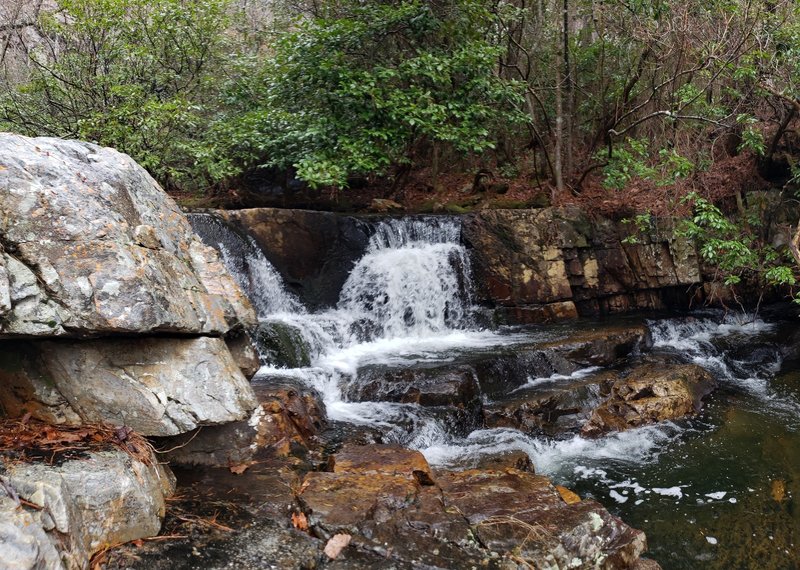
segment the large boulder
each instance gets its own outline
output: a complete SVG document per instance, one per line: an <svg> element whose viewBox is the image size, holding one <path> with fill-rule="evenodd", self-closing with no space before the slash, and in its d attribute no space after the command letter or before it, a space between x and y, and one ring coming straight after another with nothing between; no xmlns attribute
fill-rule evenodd
<svg viewBox="0 0 800 570"><path fill-rule="evenodd" d="M163 441L164 448L171 449L165 456L172 464L222 466L243 464L265 455L287 456L291 454L303 456L316 446L316 436L327 427L326 409L319 394L290 378L271 378L254 380L254 390L259 404L248 419L229 423L221 426L201 428L196 432L191 432Z"/></svg>
<svg viewBox="0 0 800 570"><path fill-rule="evenodd" d="M0 405L11 418L29 413L34 417L57 424L76 425L85 422L104 422L131 427L143 435L154 436L176 435L204 425L214 425L244 419L257 404L252 389L242 374L222 339L206 337L192 338L144 338L38 341L2 341L0 356Z"/></svg>
<svg viewBox="0 0 800 570"><path fill-rule="evenodd" d="M609 431L619 431L667 420L677 419L696 414L701 410L703 398L712 392L717 385L716 381L708 371L694 364L672 365L660 363L656 364L651 363L640 366L630 371L627 376L616 381L612 387L610 397L591 412L590 418L581 431L586 435L597 436Z"/></svg>
<svg viewBox="0 0 800 570"><path fill-rule="evenodd" d="M148 173L125 154L89 143L51 138L30 138L4 133L0 137L0 313L0 336L87 336L120 333L182 333L223 334L237 325L255 323L255 315L249 302L222 265L216 252L199 241L174 201L166 195Z"/></svg>
<svg viewBox="0 0 800 570"><path fill-rule="evenodd" d="M86 569L94 553L113 545L154 535L159 532L165 511L165 499L174 491L174 478L151 453L146 462L119 449L89 452L84 457L64 461L31 463L15 461L0 465L0 558L3 567L16 570L57 569Z"/></svg>

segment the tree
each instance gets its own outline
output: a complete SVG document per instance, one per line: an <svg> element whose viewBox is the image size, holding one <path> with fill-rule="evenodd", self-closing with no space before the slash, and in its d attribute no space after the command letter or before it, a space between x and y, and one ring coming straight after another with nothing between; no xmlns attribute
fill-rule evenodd
<svg viewBox="0 0 800 570"><path fill-rule="evenodd" d="M6 75L5 91L0 99L0 120L4 128L32 135L49 135L84 139L115 147L131 155L168 187L204 185L203 172L196 170L193 152L194 139L202 137L212 111L217 105L219 77L227 57L225 32L229 21L228 0L59 0L58 10L40 13L36 25L41 40L28 48L28 73L22 83L15 83Z"/></svg>
<svg viewBox="0 0 800 570"><path fill-rule="evenodd" d="M504 124L524 120L521 92L517 83L500 77L495 71L499 48L491 42L495 19L482 0L452 0L436 3L409 0L390 2L342 2L317 8L316 15L295 19L288 32L279 33L274 43L272 58L266 63L254 62L247 81L231 84L229 92L233 109L220 118L215 128L218 145L209 156L218 157L230 167L219 169L221 175L257 165L296 169L298 176L314 186L345 187L350 176L393 173L397 182L413 160L413 150L425 142L445 144L462 153L480 153L494 146L493 130Z"/></svg>

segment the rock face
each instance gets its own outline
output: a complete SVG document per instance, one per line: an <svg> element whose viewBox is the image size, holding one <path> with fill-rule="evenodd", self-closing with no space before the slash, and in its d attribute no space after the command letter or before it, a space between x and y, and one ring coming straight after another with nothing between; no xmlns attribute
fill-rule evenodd
<svg viewBox="0 0 800 570"><path fill-rule="evenodd" d="M269 260L283 276L288 287L310 308L335 305L339 297L339 293L355 262L363 255L369 239L367 226L354 217L336 215L331 213L302 210L288 210L268 208L260 208L222 212L217 212L228 221L242 228L255 239Z"/></svg>
<svg viewBox="0 0 800 570"><path fill-rule="evenodd" d="M259 360L243 331L256 325L256 315L250 303L225 268L215 250L202 244L173 200L128 155L83 142L0 134L0 416L33 418L68 426L96 423L117 425L124 440L132 430L146 436L172 436L202 427L246 419L258 402L244 375L254 373ZM172 474L155 459L136 459L114 448L47 464L33 462L23 453L0 467L0 564L15 568L88 568L90 555L106 546L157 534L164 514L164 498L173 491ZM41 510L19 502L17 495Z"/></svg>
<svg viewBox="0 0 800 570"><path fill-rule="evenodd" d="M0 138L0 235L3 251L0 261L0 332L5 336L84 336L117 333L167 332L221 334L241 323L253 323L255 317L250 304L222 266L216 253L197 238L177 206L129 156L88 143L45 138L31 139L4 133Z"/></svg>
<svg viewBox="0 0 800 570"><path fill-rule="evenodd" d="M618 431L671 419L677 419L698 413L702 405L702 399L713 391L716 386L716 382L709 372L699 366L690 364L664 366L656 364L648 364L633 369L626 377L616 381L612 387L610 397L593 411L587 423L581 431L586 435L599 435L608 431Z"/></svg>
<svg viewBox="0 0 800 570"><path fill-rule="evenodd" d="M252 391L221 338L198 337L193 339L166 338L101 339L80 341L6 341L0 364L0 403L11 417L32 413L33 417L58 424L75 425L86 422L104 422L129 426L142 435L157 436L177 435L203 425L213 425L244 419L256 404Z"/></svg>
<svg viewBox="0 0 800 570"><path fill-rule="evenodd" d="M698 258L694 246L677 237L671 220L657 220L647 233L635 235L636 243L623 243L635 230L628 226L589 216L575 208L545 208L534 210L486 210L465 218L464 239L472 248L475 262L474 267L480 298L504 307L502 314L515 321L530 322L581 315L623 312L627 310L661 308L684 294L673 290L699 284L702 280Z"/></svg>
<svg viewBox="0 0 800 570"><path fill-rule="evenodd" d="M108 546L157 534L165 511L165 498L174 491L174 480L169 472L160 465L153 455L148 465L118 449L91 453L87 457L66 461L57 465L14 462L0 466L0 555L4 569L67 569L88 568L91 555ZM20 506L19 498L28 501ZM30 503L42 508L31 508Z"/></svg>
<svg viewBox="0 0 800 570"><path fill-rule="evenodd" d="M255 405L254 395L221 337L256 324L252 306L222 264L215 250L201 243L173 200L127 155L88 143L2 134L0 138L0 279L0 398L5 415L16 416L26 414L58 424L105 422L132 427L142 435L175 435L198 427L243 419ZM232 341L245 371L253 372L255 355L244 343Z"/></svg>

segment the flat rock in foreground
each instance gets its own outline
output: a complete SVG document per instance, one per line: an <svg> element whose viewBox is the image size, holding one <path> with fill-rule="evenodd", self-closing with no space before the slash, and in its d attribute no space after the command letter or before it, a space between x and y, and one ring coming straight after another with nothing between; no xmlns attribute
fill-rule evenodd
<svg viewBox="0 0 800 570"><path fill-rule="evenodd" d="M572 501L568 504L547 478L513 468L479 469L456 472L431 472L421 454L393 446L347 447L332 459L333 472L314 472L307 475L301 487L299 498L313 533L326 538L338 533L352 535L351 549L378 553L398 563L436 568L458 568L502 563L501 567L513 567L515 560L536 568L633 568L646 547L645 534L628 526L594 501Z"/></svg>

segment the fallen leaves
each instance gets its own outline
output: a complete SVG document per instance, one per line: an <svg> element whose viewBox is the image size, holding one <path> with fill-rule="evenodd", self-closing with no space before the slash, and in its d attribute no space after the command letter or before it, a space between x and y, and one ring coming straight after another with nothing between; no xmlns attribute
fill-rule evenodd
<svg viewBox="0 0 800 570"><path fill-rule="evenodd" d="M256 462L250 461L249 462L245 462L229 466L229 471L236 475L241 475Z"/></svg>
<svg viewBox="0 0 800 570"><path fill-rule="evenodd" d="M329 539L324 549L324 553L331 559L336 559L344 548L347 547L352 539L351 535L345 534L336 534Z"/></svg>
<svg viewBox="0 0 800 570"><path fill-rule="evenodd" d="M138 460L149 465L152 461L152 449L148 441L127 426L110 426L98 424L88 424L77 426L54 426L38 420L31 419L30 414L26 414L23 418L0 420L0 451L13 460L22 461L44 460L53 462L58 456L73 458L81 457L81 453L106 449L109 445L114 445Z"/></svg>
<svg viewBox="0 0 800 570"><path fill-rule="evenodd" d="M292 513L291 519L293 527L304 532L307 532L309 528L307 517L304 513L300 512L301 513Z"/></svg>

